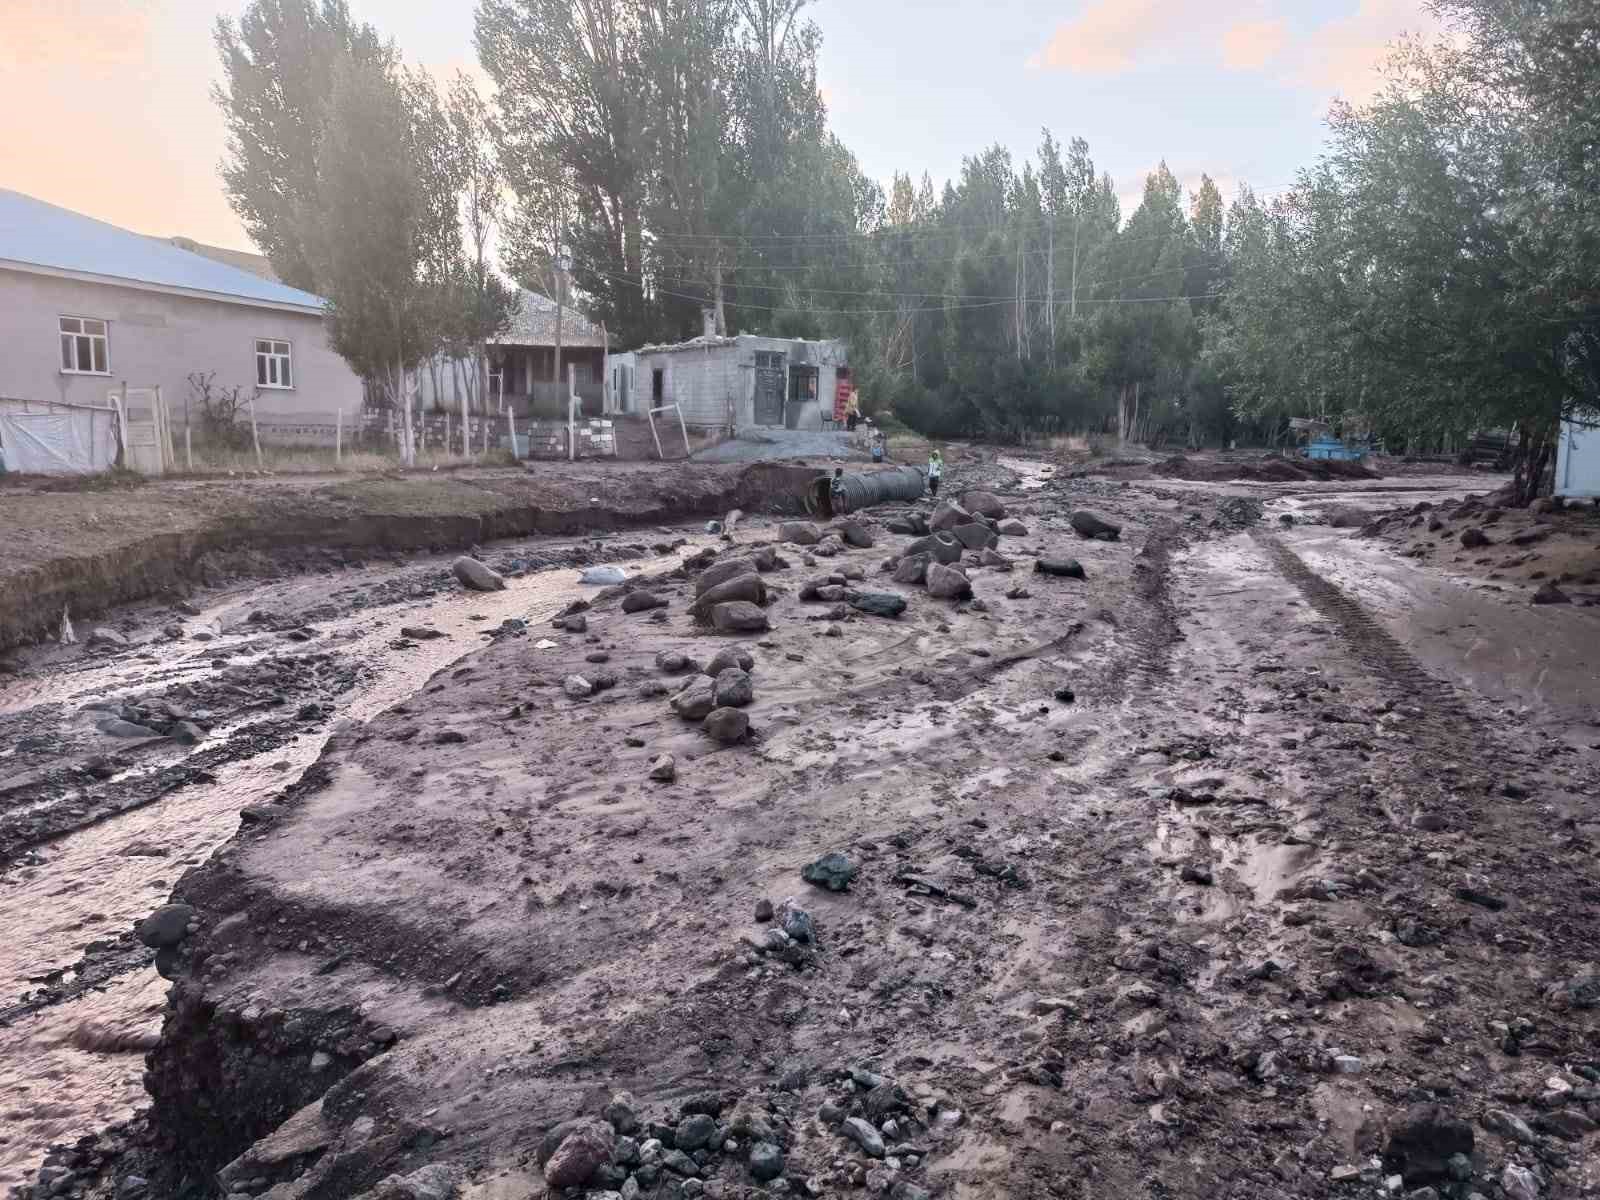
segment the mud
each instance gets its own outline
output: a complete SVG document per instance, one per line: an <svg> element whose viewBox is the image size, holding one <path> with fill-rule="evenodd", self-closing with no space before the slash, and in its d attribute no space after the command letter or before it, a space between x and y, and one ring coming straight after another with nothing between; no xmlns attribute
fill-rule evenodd
<svg viewBox="0 0 1600 1200"><path fill-rule="evenodd" d="M1540 665L1538 705L1516 705L1521 675L1485 687L1454 626L1463 610L1418 586L1409 605L1385 604L1374 538L1276 520L1319 502L1358 503L1367 483L1230 489L1168 480L1133 486L1006 464L1005 498L1030 531L1000 545L1016 566L972 570L975 603L939 602L878 572L903 537L808 564L798 546L767 576L772 630L742 642L756 661L750 739L724 747L669 712L655 655L672 649L704 661L728 643L689 620L693 574L650 561L669 608L631 615L602 600L577 634L537 622L393 686L354 683L326 742L303 738L305 774L172 888L197 910L197 930L162 965L176 981L148 1067L149 1117L51 1156L45 1175L81 1195L111 1195L136 1171L156 1196L212 1195L213 1178L273 1199L367 1195L386 1177L440 1165L468 1197L541 1195L537 1143L550 1128L625 1091L666 1136L686 1112L757 1112L783 1150L788 1191L816 1195L1308 1197L1386 1190L1385 1135L1413 1103L1437 1102L1475 1128L1467 1180L1435 1186L1493 1196L1506 1166L1530 1169L1543 1197L1595 1193L1600 1033L1592 992L1600 770L1577 736L1597 663L1581 607L1547 615L1567 655ZM800 601L801 583L847 566L911 601L897 621ZM793 896L815 921L814 949L782 957L757 953L756 902ZM823 1112L868 1113L891 1084L889 1157L865 1158ZM739 1150L692 1163L702 1194L766 1194ZM837 850L858 866L848 891L827 893L801 882L802 865ZM1082 507L1124 526L1119 543L1077 539L1067 518ZM563 693L566 676L601 670L617 685L581 702ZM1032 574L1038 555L1077 557L1086 581ZM758 515L737 524L739 544L770 540L776 525ZM651 782L648 764L674 755L676 782ZM1529 1122L1530 1142L1487 1113L1504 1109ZM643 1194L689 1194L665 1172ZM167 811L171 798L117 820Z"/></svg>

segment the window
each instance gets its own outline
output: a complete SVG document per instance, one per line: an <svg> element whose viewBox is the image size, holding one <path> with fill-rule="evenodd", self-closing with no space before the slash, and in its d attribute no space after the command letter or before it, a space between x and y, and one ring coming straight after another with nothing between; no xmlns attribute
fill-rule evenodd
<svg viewBox="0 0 1600 1200"><path fill-rule="evenodd" d="M63 373L109 374L108 341L108 325L104 320L79 317L59 317L59 327L61 354L61 369Z"/></svg>
<svg viewBox="0 0 1600 1200"><path fill-rule="evenodd" d="M291 345L288 341L266 340L257 340L255 344L257 383L259 387L289 389L293 387L291 364Z"/></svg>

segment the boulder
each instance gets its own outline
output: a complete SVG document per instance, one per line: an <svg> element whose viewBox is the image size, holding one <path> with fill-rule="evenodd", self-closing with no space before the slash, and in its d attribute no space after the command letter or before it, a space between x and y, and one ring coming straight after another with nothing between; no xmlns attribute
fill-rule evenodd
<svg viewBox="0 0 1600 1200"><path fill-rule="evenodd" d="M1565 604L1571 604L1571 598L1552 581L1547 581L1533 594L1532 603L1536 605Z"/></svg>
<svg viewBox="0 0 1600 1200"><path fill-rule="evenodd" d="M945 500L938 504L929 520L930 530L934 532L947 531L958 525L972 524L973 520L972 514L960 506Z"/></svg>
<svg viewBox="0 0 1600 1200"><path fill-rule="evenodd" d="M625 613L635 613L664 607L668 604L666 599L651 592L643 590L635 590L624 596L621 605L621 610Z"/></svg>
<svg viewBox="0 0 1600 1200"><path fill-rule="evenodd" d="M710 589L730 579L758 572L760 568L755 558L748 556L740 556L715 562L700 573L696 581L696 597L702 596Z"/></svg>
<svg viewBox="0 0 1600 1200"><path fill-rule="evenodd" d="M1036 573L1069 578L1086 579L1084 568L1075 559L1046 557L1036 560L1034 569Z"/></svg>
<svg viewBox="0 0 1600 1200"><path fill-rule="evenodd" d="M849 604L858 611L871 615L892 618L898 617L906 610L908 602L905 597L896 593L882 592L863 592L852 595L849 600Z"/></svg>
<svg viewBox="0 0 1600 1200"><path fill-rule="evenodd" d="M463 555L454 560L452 567L453 574L462 585L471 590L482 592L491 592L505 589L506 585L502 576L475 558Z"/></svg>
<svg viewBox="0 0 1600 1200"><path fill-rule="evenodd" d="M673 782L676 778L676 769L675 758L670 754L665 754L658 757L651 762L649 770L649 779L660 782Z"/></svg>
<svg viewBox="0 0 1600 1200"><path fill-rule="evenodd" d="M1029 531L1027 525L1015 518L1009 518L999 522L996 531L1005 536L1023 537L1028 536Z"/></svg>
<svg viewBox="0 0 1600 1200"><path fill-rule="evenodd" d="M1406 1187L1415 1188L1450 1179L1449 1161L1456 1153L1471 1157L1475 1140L1471 1125L1455 1117L1441 1105L1419 1104L1411 1107L1391 1129L1383 1154L1384 1168L1401 1174Z"/></svg>
<svg viewBox="0 0 1600 1200"><path fill-rule="evenodd" d="M955 526L949 531L968 549L976 550L994 546L998 543L998 535L986 525L975 522L970 524Z"/></svg>
<svg viewBox="0 0 1600 1200"><path fill-rule="evenodd" d="M778 1178L783 1174L786 1164L784 1152L776 1143L759 1141L751 1147L749 1158L749 1166L751 1174L758 1182L769 1182Z"/></svg>
<svg viewBox="0 0 1600 1200"><path fill-rule="evenodd" d="M913 584L920 585L925 583L930 563L930 556L925 554L917 554L904 556L898 560L893 575L894 582L902 584Z"/></svg>
<svg viewBox="0 0 1600 1200"><path fill-rule="evenodd" d="M930 532L926 518L921 513L906 513L885 520L885 527L889 532L894 533L915 536L923 536Z"/></svg>
<svg viewBox="0 0 1600 1200"><path fill-rule="evenodd" d="M767 600L766 586L760 575L753 572L723 581L709 589L694 602L693 611L696 617L703 620L708 613L718 605L736 601L748 602L754 605L764 605Z"/></svg>
<svg viewBox="0 0 1600 1200"><path fill-rule="evenodd" d="M712 710L705 718L703 727L708 736L721 743L730 744L741 740L749 733L749 717L740 709L732 707L720 707Z"/></svg>
<svg viewBox="0 0 1600 1200"><path fill-rule="evenodd" d="M745 707L753 702L753 685L749 674L740 668L730 667L717 674L714 681L716 707Z"/></svg>
<svg viewBox="0 0 1600 1200"><path fill-rule="evenodd" d="M963 552L963 543L951 533L941 531L915 541L907 546L905 554L910 555L924 554L940 562L948 564L958 562Z"/></svg>
<svg viewBox="0 0 1600 1200"><path fill-rule="evenodd" d="M568 1131L544 1166L545 1183L551 1190L580 1186L588 1182L600 1168L609 1164L615 1139L611 1126L598 1121L582 1121Z"/></svg>
<svg viewBox="0 0 1600 1200"><path fill-rule="evenodd" d="M822 539L822 535L815 525L809 522L786 522L779 525L778 538L782 542L808 546L815 545Z"/></svg>
<svg viewBox="0 0 1600 1200"><path fill-rule="evenodd" d="M966 575L957 568L940 563L931 563L927 573L927 588L930 595L938 599L963 599L972 596L971 585Z"/></svg>
<svg viewBox="0 0 1600 1200"><path fill-rule="evenodd" d="M117 718L112 718L99 722L96 727L99 731L113 737L129 739L152 738L163 736L155 730L144 725Z"/></svg>
<svg viewBox="0 0 1600 1200"><path fill-rule="evenodd" d="M1492 544L1491 540L1480 528L1470 527L1460 533L1460 543L1464 548L1471 549L1483 548Z"/></svg>
<svg viewBox="0 0 1600 1200"><path fill-rule="evenodd" d="M1121 527L1109 522L1086 510L1078 510L1071 513L1070 520L1072 527L1081 537L1109 541L1119 540Z"/></svg>
<svg viewBox="0 0 1600 1200"><path fill-rule="evenodd" d="M807 910L803 909L792 896L783 902L778 915L778 920L783 933L794 942L809 944L815 941L815 923Z"/></svg>
<svg viewBox="0 0 1600 1200"><path fill-rule="evenodd" d="M961 498L961 505L972 513L995 520L1004 519L1007 515L1007 510L1003 502L992 493L980 490L965 492Z"/></svg>
<svg viewBox="0 0 1600 1200"><path fill-rule="evenodd" d="M717 604L711 611L711 622L717 630L724 632L751 632L768 630L770 626L767 615L758 605L747 601L734 601Z"/></svg>
<svg viewBox="0 0 1600 1200"><path fill-rule="evenodd" d="M879 1132L865 1119L858 1117L848 1117L842 1123L841 1132L850 1139L856 1142L864 1153L870 1157L882 1159L885 1155L885 1145Z"/></svg>
<svg viewBox="0 0 1600 1200"><path fill-rule="evenodd" d="M870 548L874 545L874 540L869 528L857 521L845 521L836 526L836 531L840 539L848 546L861 549Z"/></svg>
<svg viewBox="0 0 1600 1200"><path fill-rule="evenodd" d="M596 690L591 682L582 676L574 674L565 678L562 685L564 694L572 699L585 699L593 695Z"/></svg>
<svg viewBox="0 0 1600 1200"><path fill-rule="evenodd" d="M801 874L803 880L816 886L835 892L845 891L856 874L857 868L844 854L831 852L802 867Z"/></svg>
<svg viewBox="0 0 1600 1200"><path fill-rule="evenodd" d="M704 1113L695 1113L684 1118L675 1129L674 1148L687 1152L691 1152L705 1148L710 1145L717 1131L717 1122L715 1118Z"/></svg>
<svg viewBox="0 0 1600 1200"><path fill-rule="evenodd" d="M136 933L141 943L150 948L160 949L177 946L187 935L188 925L195 915L195 908L184 904L168 904L157 909L139 923Z"/></svg>
<svg viewBox="0 0 1600 1200"><path fill-rule="evenodd" d="M704 719L716 706L715 681L703 676L693 680L672 698L670 704L674 712L685 720L696 721Z"/></svg>
<svg viewBox="0 0 1600 1200"><path fill-rule="evenodd" d="M682 653L668 650L659 651L655 658L655 664L658 669L669 674L678 674L693 669L699 670L695 663Z"/></svg>
<svg viewBox="0 0 1600 1200"><path fill-rule="evenodd" d="M747 672L754 668L754 658L744 647L736 646L721 648L704 670L704 673L714 678L732 667Z"/></svg>
<svg viewBox="0 0 1600 1200"><path fill-rule="evenodd" d="M425 626L403 626L400 631L401 637L416 641L440 639L447 637L447 633Z"/></svg>
<svg viewBox="0 0 1600 1200"><path fill-rule="evenodd" d="M980 566L993 567L1009 570L1014 566L1012 560L1001 554L996 549L985 547L978 556Z"/></svg>

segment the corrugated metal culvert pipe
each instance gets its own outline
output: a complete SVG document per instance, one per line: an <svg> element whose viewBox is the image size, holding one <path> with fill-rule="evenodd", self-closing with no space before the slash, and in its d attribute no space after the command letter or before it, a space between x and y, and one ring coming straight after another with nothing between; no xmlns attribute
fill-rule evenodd
<svg viewBox="0 0 1600 1200"><path fill-rule="evenodd" d="M919 499L925 493L925 474L917 467L902 466L883 470L845 474L842 479L847 511L852 512L890 501L910 502ZM805 503L809 513L831 520L835 515L831 500L831 474L823 474L813 480L808 489Z"/></svg>

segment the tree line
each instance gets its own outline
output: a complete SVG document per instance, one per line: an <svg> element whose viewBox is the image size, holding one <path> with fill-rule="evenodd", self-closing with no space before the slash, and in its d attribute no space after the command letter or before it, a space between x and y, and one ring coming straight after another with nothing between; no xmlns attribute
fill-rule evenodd
<svg viewBox="0 0 1600 1200"><path fill-rule="evenodd" d="M563 300L569 294L624 347L694 335L709 308L720 331L848 338L865 405L932 435L1020 440L1086 430L1175 445L1282 436L1288 416L1314 416L1418 450L1437 450L1476 427L1516 427L1534 479L1563 419L1595 407L1596 263L1600 241L1594 146L1600 76L1588 0L1434 0L1449 37L1394 46L1383 92L1368 106L1334 105L1327 149L1285 194L1265 199L1242 187L1229 206L1207 176L1188 195L1163 163L1127 216L1084 140L1044 132L1033 158L1019 163L1000 145L970 155L948 183L901 173L881 188L830 131L817 77L822 38L803 0L479 0L475 42L492 100L461 77L442 94L370 26L353 24L342 0L255 0L238 23L218 25L231 153L223 175L236 210L285 280L327 295L335 344L368 376L396 377L440 346L471 353L505 326L512 300L497 271Z"/></svg>

